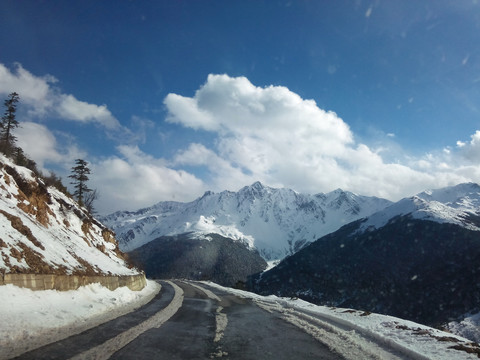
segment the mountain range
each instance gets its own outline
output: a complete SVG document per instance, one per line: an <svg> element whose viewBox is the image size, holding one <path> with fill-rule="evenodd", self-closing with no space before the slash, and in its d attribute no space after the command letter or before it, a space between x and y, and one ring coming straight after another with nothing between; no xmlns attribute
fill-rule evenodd
<svg viewBox="0 0 480 360"><path fill-rule="evenodd" d="M423 192L411 197L403 199L366 218L355 221L319 239L283 261L270 271L254 275L249 282L250 289L262 294L274 294L284 296L298 296L315 303L331 306L348 307L397 316L430 325L439 326L461 317L466 313L480 311L480 199L480 185L468 183L436 190Z"/></svg>
<svg viewBox="0 0 480 360"><path fill-rule="evenodd" d="M257 182L236 192L206 193L195 201L187 203L165 202L134 212L118 212L101 219L116 230L121 249L129 251L134 263L144 268L149 276L179 276L196 279L209 279L230 286L246 280L248 289L264 295L297 296L318 304L353 308L396 316L435 326L459 319L468 312L480 310L480 286L477 279L480 275L480 185L472 183L425 191L393 203L383 199L362 196L340 190L326 194L306 195L287 189L274 189ZM281 260L278 265L266 272L263 260Z"/></svg>
<svg viewBox="0 0 480 360"><path fill-rule="evenodd" d="M309 243L331 232L352 221L365 217L390 205L390 201L374 197L361 196L339 189L326 194L321 193L316 195L302 194L286 188L276 189L257 182L241 189L237 192L225 191L219 193L207 192L201 197L189 203L171 202L161 202L151 207L132 212L125 211L114 213L99 219L115 231L121 250L129 252L157 238L182 234L198 239L205 239L210 234L217 234L223 237L242 242L247 248L256 250L266 260L278 260L293 254Z"/></svg>
<svg viewBox="0 0 480 360"><path fill-rule="evenodd" d="M129 251L132 262L145 270L150 277L211 280L228 286L241 285L260 294L300 297L317 304L351 308L396 316L433 326L442 326L453 320L461 320L466 314L480 311L480 187L473 182L420 193L393 203L387 200L363 196L340 190L326 194L306 195L291 190L267 187L258 182L234 192L208 193L189 203L165 202L134 212L116 212L98 221L67 195L47 184L33 172L0 155L0 274L113 275L132 275L140 272L129 264L121 249ZM278 265L266 271L266 260L278 260ZM119 247L113 233L101 220L118 232Z"/></svg>

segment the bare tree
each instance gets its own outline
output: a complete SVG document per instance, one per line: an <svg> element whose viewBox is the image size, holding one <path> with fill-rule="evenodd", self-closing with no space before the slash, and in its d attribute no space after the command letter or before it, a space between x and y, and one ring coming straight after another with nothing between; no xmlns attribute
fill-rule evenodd
<svg viewBox="0 0 480 360"><path fill-rule="evenodd" d="M93 207L93 202L99 198L99 194L97 190L98 189L95 189L91 191L86 193L84 196L84 205L90 214L94 214L96 212L94 206Z"/></svg>

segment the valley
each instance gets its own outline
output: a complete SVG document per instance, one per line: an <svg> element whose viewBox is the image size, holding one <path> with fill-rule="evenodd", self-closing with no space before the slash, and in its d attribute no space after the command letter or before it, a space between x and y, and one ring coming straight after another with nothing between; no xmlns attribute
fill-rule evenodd
<svg viewBox="0 0 480 360"><path fill-rule="evenodd" d="M75 350L82 359L93 351L113 351L106 357L121 358L130 356L133 348L144 348L148 357L152 341L156 352L183 352L171 344L177 337L165 338L166 343L158 343L157 336L144 338L142 333L153 327L178 332L178 339L188 337L185 326L195 320L187 316L184 325L175 325L175 313L192 313L195 319L212 316L223 323L219 334L205 333L200 321L198 332L204 339L187 351L201 351L203 356L228 353L231 358L240 358L238 338L247 336L246 323L235 323L237 309L279 329L279 319L289 324L285 332L314 348L313 353L320 353L318 346L326 348L325 356L349 358L349 347L363 347L368 354L387 351L389 358L416 358L416 346L397 345L392 349L379 339L392 328L377 328L373 333L358 322L363 317L394 316L395 331L420 329L435 344L447 335L436 335L434 328L454 329L478 342L476 332L461 330L462 320L479 311L480 293L477 282L480 271L480 186L473 183L426 191L394 203L378 198L362 196L339 190L327 194L307 195L288 189L274 189L257 182L236 192L207 193L191 203L167 202L133 212L117 212L97 220L65 195L45 185L29 171L2 158L1 192L2 238L2 279L6 282L12 275L44 276L42 292L61 290L96 289L90 282L125 276L142 278L144 283L131 288L134 294L145 286L143 270L149 278L185 280L161 281L164 291L177 294L169 301L167 295L158 295L162 305L134 325L112 325L120 337L98 337L97 328L77 330L89 346ZM344 341L346 335L336 328L346 322L343 313L358 316L350 326L367 338ZM105 308L104 315L96 317L100 324L126 314ZM251 348L252 354L262 348L276 358L276 344L269 341ZM48 276L67 277L70 285L63 289L54 282L47 283ZM182 308L183 298L186 304L206 303L200 307L211 315L201 314L196 306ZM55 342L51 348L64 353L66 344ZM126 285L115 279L115 285L103 284L114 290ZM148 308L159 302L135 299ZM25 353L22 358L37 358L39 353ZM38 281L33 285L27 280L22 286L39 288ZM330 338L326 335L334 326L336 335ZM45 343L55 341L60 334L52 333L50 340ZM15 288L10 283L4 290L10 292ZM321 320L310 311L323 313ZM97 338L98 348L88 335ZM5 347L15 344L4 339ZM249 308L236 307L249 302Z"/></svg>

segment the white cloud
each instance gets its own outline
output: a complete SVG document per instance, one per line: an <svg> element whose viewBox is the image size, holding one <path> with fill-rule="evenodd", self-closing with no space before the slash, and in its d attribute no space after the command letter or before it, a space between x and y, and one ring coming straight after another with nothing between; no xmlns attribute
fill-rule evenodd
<svg viewBox="0 0 480 360"><path fill-rule="evenodd" d="M201 144L195 143L190 145L186 150L179 151L172 163L176 165L203 166L207 168L211 175L209 179L204 179L209 182L209 190L221 191L227 189L234 189L254 182L258 179L251 174L250 175L243 172L239 167L235 167L233 164L219 156L213 151Z"/></svg>
<svg viewBox="0 0 480 360"><path fill-rule="evenodd" d="M6 66L0 63L0 93L3 97L14 91L21 95L21 101L30 107L30 112L42 116L46 114L48 108L52 108L54 101L54 97L51 90L51 85L58 81L53 76L47 75L42 77L38 77L33 75L22 67L20 64L16 64L15 72L11 72Z"/></svg>
<svg viewBox="0 0 480 360"><path fill-rule="evenodd" d="M59 162L62 157L56 148L56 138L45 126L31 122L22 122L20 127L16 129L17 143L30 158L34 153L36 163L43 168L45 161L50 161Z"/></svg>
<svg viewBox="0 0 480 360"><path fill-rule="evenodd" d="M215 132L218 136L216 149L210 149L206 162L202 164L208 167L214 178L219 178L215 182L228 184L230 188L238 188L245 185L245 179L260 180L270 184L299 187L299 178L303 179L302 189L312 190L338 170L333 158L345 156L345 148L353 142L353 136L348 126L334 112L326 112L318 108L313 100L304 100L284 87L272 86L265 88L256 87L243 77L231 78L226 75L210 75L206 84L199 89L193 98L188 98L170 95L164 100L169 112L167 120L192 128ZM177 160L184 164L198 166L199 157L197 153L200 147L196 145L183 152ZM177 111L184 106L190 109L187 115L184 111ZM203 116L208 113L208 120ZM175 99L173 106L171 99Z"/></svg>
<svg viewBox="0 0 480 360"><path fill-rule="evenodd" d="M471 140L468 142L457 141L457 147L460 148L460 154L467 159L477 164L480 164L480 132L478 129L475 134L471 135Z"/></svg>
<svg viewBox="0 0 480 360"><path fill-rule="evenodd" d="M15 90L20 96L20 103L28 108L28 113L32 116L50 116L67 120L82 122L91 122L99 124L108 129L118 129L120 126L117 119L112 115L105 105L100 105L90 104L76 99L73 95L61 93L54 85L57 81L52 75L40 76L36 76L23 68L21 64L16 64L14 70L10 71L6 66L0 63L0 95L4 97Z"/></svg>
<svg viewBox="0 0 480 360"><path fill-rule="evenodd" d="M106 105L99 106L94 104L90 104L82 101L77 100L73 95L61 95L57 97L59 101L58 107L56 110L61 117L71 120L82 122L97 122L109 129L119 128L120 126L119 122L113 116L109 110L108 110Z"/></svg>
<svg viewBox="0 0 480 360"><path fill-rule="evenodd" d="M348 126L332 112L326 112L318 108L313 100L304 100L299 96L284 87L274 86L263 88L256 87L243 77L233 78L226 75L209 75L207 83L198 90L193 98L188 98L173 94L169 94L164 101L169 111L167 121L178 123L191 128L217 132L223 136L245 135L260 138L268 138L279 134L286 135L295 135L299 132L303 133L312 131L311 136L321 133L323 137L332 136L334 142L348 143L352 141L352 135Z"/></svg>
<svg viewBox="0 0 480 360"><path fill-rule="evenodd" d="M465 181L475 181L476 167L466 167L458 163L458 153L440 153L419 159L410 159L400 153L396 162L387 162L380 154L382 149L374 150L364 144L356 143L348 125L334 113L321 110L313 100L305 100L285 87L271 86L264 88L254 86L244 77L233 78L226 75L209 75L207 81L191 98L173 94L168 95L164 102L168 111L167 121L180 124L186 127L213 133L217 136L214 147L207 148L205 144L190 144L186 149L179 151L173 163L177 165L197 166L207 169L211 178L210 185L234 190L256 179L273 186L284 186L311 193L332 190L339 187L362 194L382 196L395 200L428 188L445 186ZM464 156L480 159L480 132L476 132L468 146L468 152L464 152ZM394 138L394 134L388 134L388 138Z"/></svg>
<svg viewBox="0 0 480 360"><path fill-rule="evenodd" d="M311 193L324 192L339 188L367 195L374 195L396 200L423 190L470 181L480 182L480 130L472 135L470 141L458 141L456 146L432 151L422 157L407 157L398 144L394 142L393 134L381 135L382 139L388 138L388 142L380 141L378 148L357 142L349 126L334 113L321 110L313 100L306 100L284 87L272 86L263 88L255 86L244 77L234 78L224 75L210 75L205 83L192 97L170 94L163 100L168 111L166 120L200 132L205 131L215 136L212 146L197 140L181 149L170 159L159 159L144 153L135 145L117 146L117 155L90 159L63 133L49 131L46 126L25 120L16 131L18 143L42 168L47 163L57 163L68 172L75 158L83 158L92 163L91 187L99 190L100 198L96 205L100 214L122 209L135 210L163 200L191 201L207 190L235 190L259 180L271 186L292 188L298 191ZM90 122L104 125L105 129L128 135L131 142L145 142L147 130L154 126L151 121L133 116L131 121L136 124L137 133L121 127L106 106L90 104L76 99L73 95L61 94L53 85L56 81L52 76L36 77L18 65L14 73L0 64L0 96L17 90L33 115L56 116L83 123Z"/></svg>
<svg viewBox="0 0 480 360"><path fill-rule="evenodd" d="M207 112L206 113L198 109L193 99L174 94L170 94L165 98L165 103L172 111L167 118L167 121L174 123L181 123L192 128L197 129L201 128L209 130L215 130L215 124ZM175 113L175 116L170 115Z"/></svg>
<svg viewBox="0 0 480 360"><path fill-rule="evenodd" d="M113 156L91 163L92 174L90 179L92 188L98 189L100 198L95 205L99 213L107 213L119 210L135 210L152 205L157 202L163 200L190 201L206 190L205 184L199 179L185 171L172 169L167 167L164 160L154 158L142 152L136 146L119 146L118 150L122 156Z"/></svg>
<svg viewBox="0 0 480 360"><path fill-rule="evenodd" d="M69 166L73 163L74 159L84 157L85 153L77 148L77 147L70 137L64 141L64 144L59 143L56 137L46 126L32 122L21 122L19 127L14 131L17 138L17 145L22 148L26 155L35 161L37 165L41 170L45 170L45 163L49 163L60 164L64 166Z"/></svg>
<svg viewBox="0 0 480 360"><path fill-rule="evenodd" d="M133 142L145 143L147 139L147 133L155 128L155 123L149 119L138 117L140 116L133 115L131 119L131 128L135 129L135 131L131 133L130 139Z"/></svg>

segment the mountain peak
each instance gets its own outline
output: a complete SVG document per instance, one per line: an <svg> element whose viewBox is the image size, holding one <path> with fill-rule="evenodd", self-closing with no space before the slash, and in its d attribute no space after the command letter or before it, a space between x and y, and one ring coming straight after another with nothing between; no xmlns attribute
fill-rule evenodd
<svg viewBox="0 0 480 360"><path fill-rule="evenodd" d="M201 200L202 199L209 196L214 195L214 192L209 190L208 190L201 196Z"/></svg>
<svg viewBox="0 0 480 360"><path fill-rule="evenodd" d="M267 187L263 185L260 181L257 181L255 182L251 185L246 187L247 188L259 191L264 189Z"/></svg>
<svg viewBox="0 0 480 360"><path fill-rule="evenodd" d="M432 201L437 201L443 203L454 203L460 198L467 197L480 198L480 186L476 183L471 182L467 183L463 183L456 185L442 188L438 189L428 190L417 194L417 196L423 199Z"/></svg>
<svg viewBox="0 0 480 360"><path fill-rule="evenodd" d="M477 220L480 215L480 186L475 183L463 183L463 184L425 191L408 198L405 198L381 211L372 215L362 224L361 231L370 228L379 228L384 226L393 218L397 216L409 215L416 219L422 219L429 220L441 223L449 223L456 224L471 230L480 231L480 225Z"/></svg>
<svg viewBox="0 0 480 360"><path fill-rule="evenodd" d="M252 184L253 185L242 187L244 188L240 189L239 193L242 193L251 194L256 197L259 196L261 196L268 188L261 183L260 181L257 181Z"/></svg>

